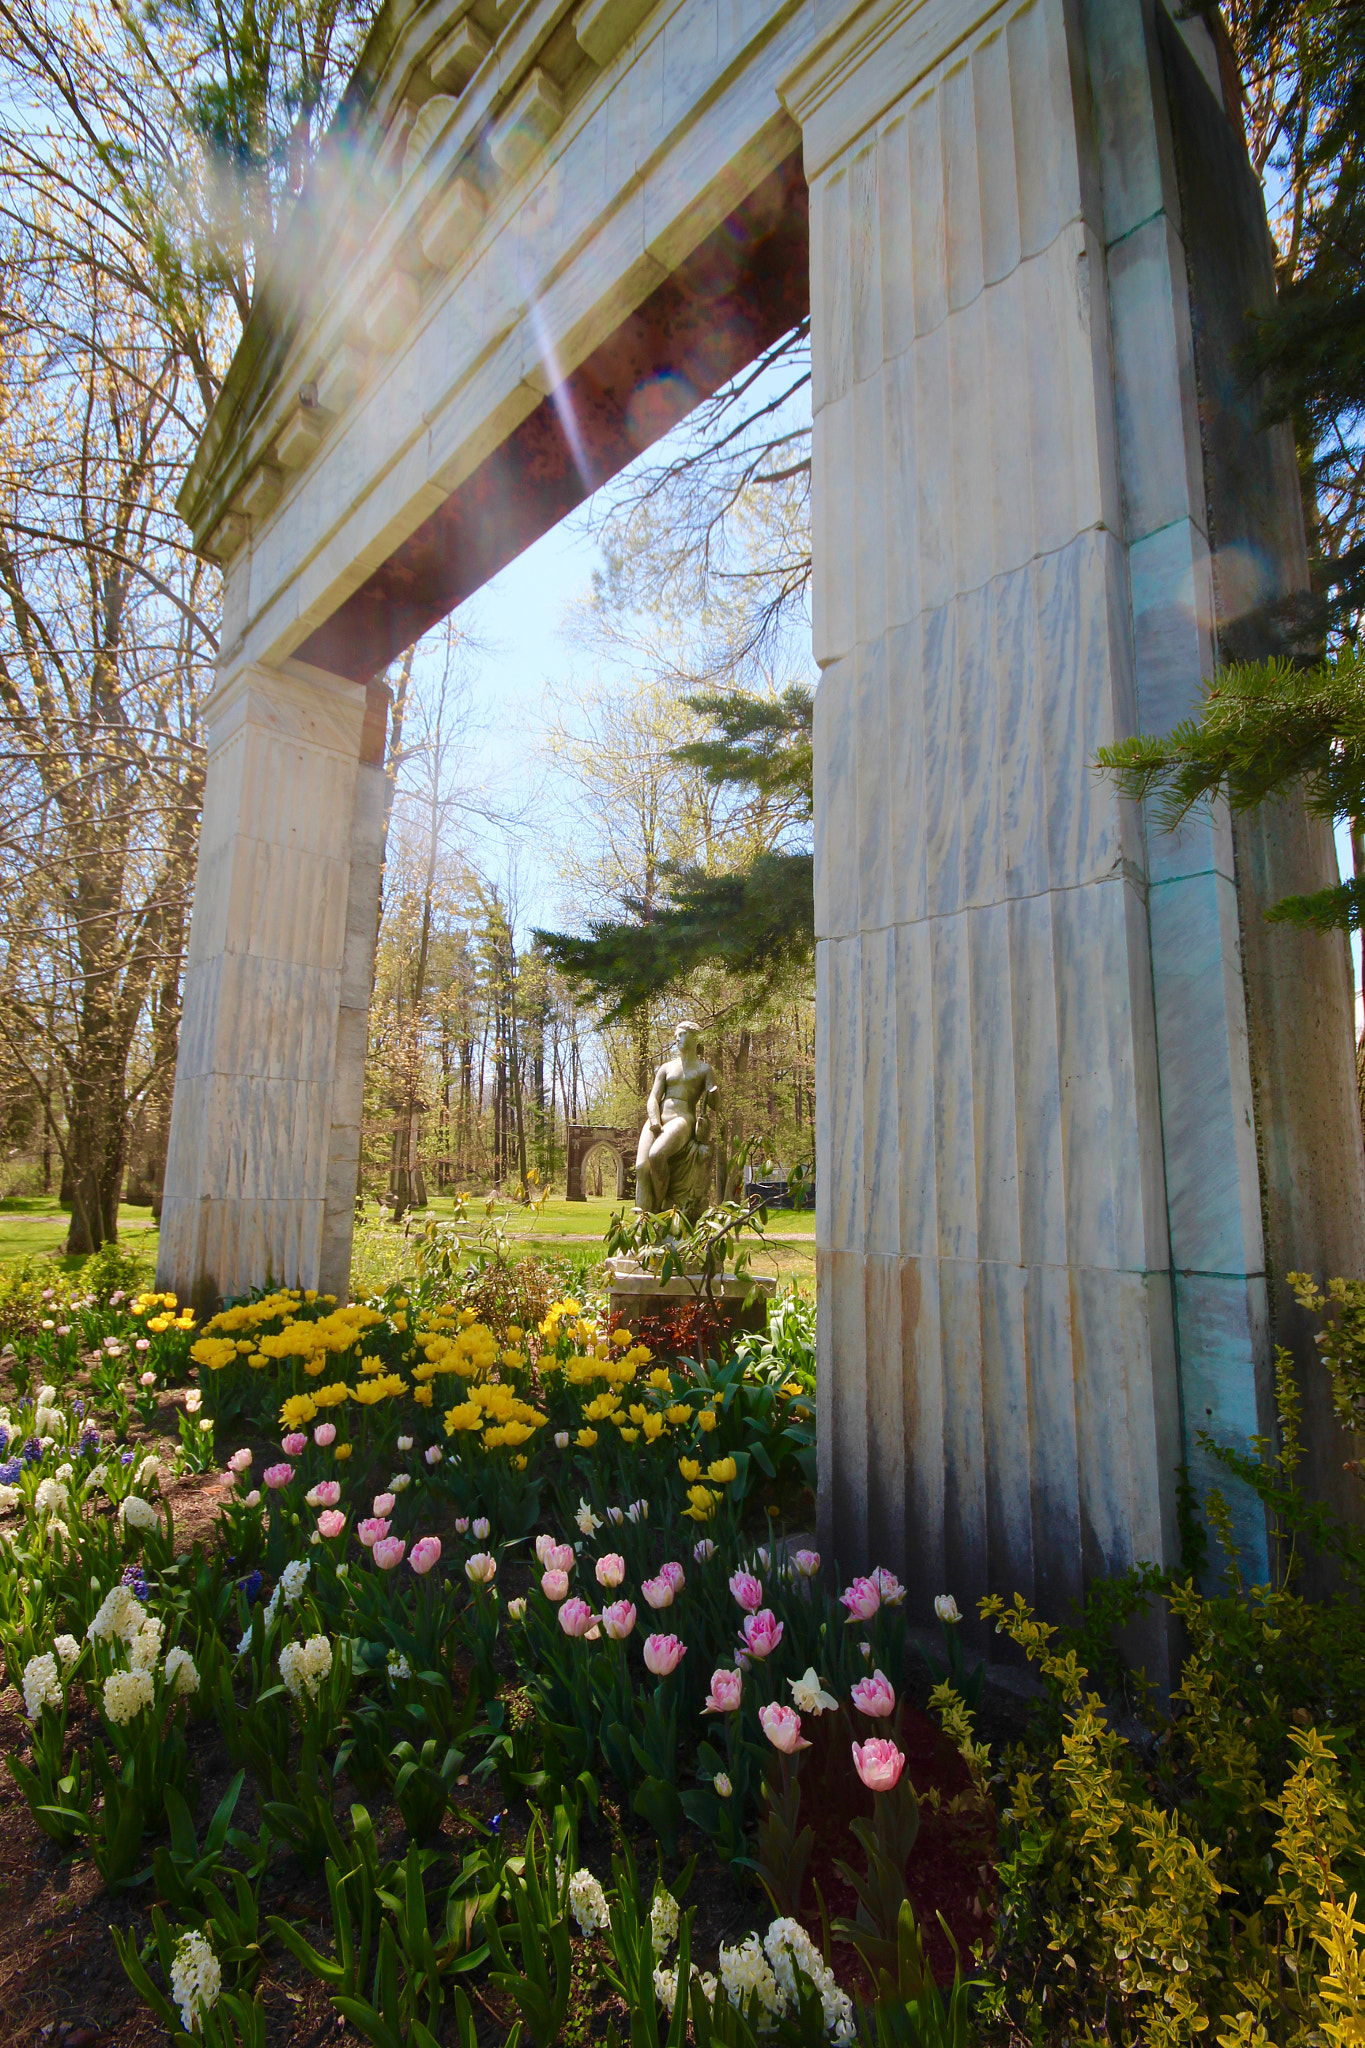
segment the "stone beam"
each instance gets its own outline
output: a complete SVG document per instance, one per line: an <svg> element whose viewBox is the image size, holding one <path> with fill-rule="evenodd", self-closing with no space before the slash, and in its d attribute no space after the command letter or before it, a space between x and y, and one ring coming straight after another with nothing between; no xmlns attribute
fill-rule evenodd
<svg viewBox="0 0 1365 2048"><path fill-rule="evenodd" d="M773 171L577 369L553 390L501 445L298 649L299 659L359 681L372 676L633 458L805 316L809 303L809 248L806 187L798 154Z"/></svg>

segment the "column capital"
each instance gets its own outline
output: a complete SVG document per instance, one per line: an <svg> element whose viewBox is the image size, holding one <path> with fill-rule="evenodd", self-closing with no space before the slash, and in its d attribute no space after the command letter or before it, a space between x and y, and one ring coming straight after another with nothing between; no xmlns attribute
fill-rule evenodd
<svg viewBox="0 0 1365 2048"><path fill-rule="evenodd" d="M1007 4L1007 0L849 0L830 27L778 84L779 98L802 128L806 176L809 182L918 81Z"/></svg>
<svg viewBox="0 0 1365 2048"><path fill-rule="evenodd" d="M280 734L341 755L351 763L356 759L367 709L366 686L292 660L281 669L248 662L219 677L204 710L209 752L217 751L244 723L272 727Z"/></svg>

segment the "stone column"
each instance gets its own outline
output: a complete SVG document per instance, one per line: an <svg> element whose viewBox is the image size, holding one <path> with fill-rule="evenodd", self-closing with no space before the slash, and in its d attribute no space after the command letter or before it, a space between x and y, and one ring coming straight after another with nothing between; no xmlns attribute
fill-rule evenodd
<svg viewBox="0 0 1365 2048"><path fill-rule="evenodd" d="M283 671L248 666L221 682L207 708L208 764L161 1230L157 1282L202 1306L269 1281L345 1294L349 1271L364 1065L387 811L383 757L387 694L291 662Z"/></svg>
<svg viewBox="0 0 1365 2048"><path fill-rule="evenodd" d="M884 1559L907 1573L920 1620L936 1592L1020 1591L1055 1616L1097 1576L1177 1553L1176 1472L1196 1421L1242 1441L1265 1419L1265 1284L1243 984L1226 820L1178 847L1149 844L1144 819L1093 772L1099 745L1191 707L1214 655L1190 335L1149 0L853 0L782 86L802 133L812 208L816 773L821 1532L845 1567ZM1182 1415L1178 1335L1186 1359L1214 1363L1197 1381L1198 1415ZM1240 1531L1253 1565L1266 1557L1253 1516Z"/></svg>

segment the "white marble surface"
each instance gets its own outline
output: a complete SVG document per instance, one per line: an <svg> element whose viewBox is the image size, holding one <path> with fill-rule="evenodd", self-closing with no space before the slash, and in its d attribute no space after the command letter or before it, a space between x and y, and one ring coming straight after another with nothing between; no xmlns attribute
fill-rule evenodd
<svg viewBox="0 0 1365 2048"><path fill-rule="evenodd" d="M208 769L159 1248L158 1283L200 1303L272 1280L344 1290L348 1270L365 1040L382 856L383 777L357 765L366 693L357 685L302 669L289 673L241 670L208 705Z"/></svg>
<svg viewBox="0 0 1365 2048"><path fill-rule="evenodd" d="M1258 1423L1266 1359L1261 1233L1230 837L1225 816L1177 837L1155 835L1092 769L1100 743L1189 714L1213 655L1202 471L1182 250L1138 0L1072 13L1058 0L951 9L875 0L847 9L784 86L812 162L817 704L818 1157L823 1531L844 1557L905 1559L919 1614L946 1583L962 1598L1017 1587L1059 1614L1091 1578L1140 1558L1174 1555L1174 1473L1199 1400L1243 1442Z"/></svg>

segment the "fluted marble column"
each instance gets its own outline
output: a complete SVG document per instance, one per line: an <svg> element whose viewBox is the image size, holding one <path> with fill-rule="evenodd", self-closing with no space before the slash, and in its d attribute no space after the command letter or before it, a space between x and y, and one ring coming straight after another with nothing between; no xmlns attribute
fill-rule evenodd
<svg viewBox="0 0 1365 2048"><path fill-rule="evenodd" d="M1100 744L1190 709L1213 655L1198 427L1169 138L1163 144L1151 0L853 0L782 87L802 130L812 209L816 729L821 1534L846 1565L883 1558L906 1570L920 1619L936 1592L1022 1591L1056 1615L1097 1575L1176 1553L1175 1474L1197 1415L1182 1415L1180 1358L1209 1359L1207 1420L1241 1442L1264 1420L1265 1290L1245 1006L1225 821L1180 848L1149 842L1145 822L1092 768ZM1251 1515L1240 1530L1250 1563L1265 1562L1264 1530Z"/></svg>
<svg viewBox="0 0 1365 2048"><path fill-rule="evenodd" d="M383 756L387 694L291 662L285 670L242 669L220 684L208 707L208 765L161 1229L157 1282L203 1305L268 1281L346 1293L358 1165L361 1101L386 817Z"/></svg>

